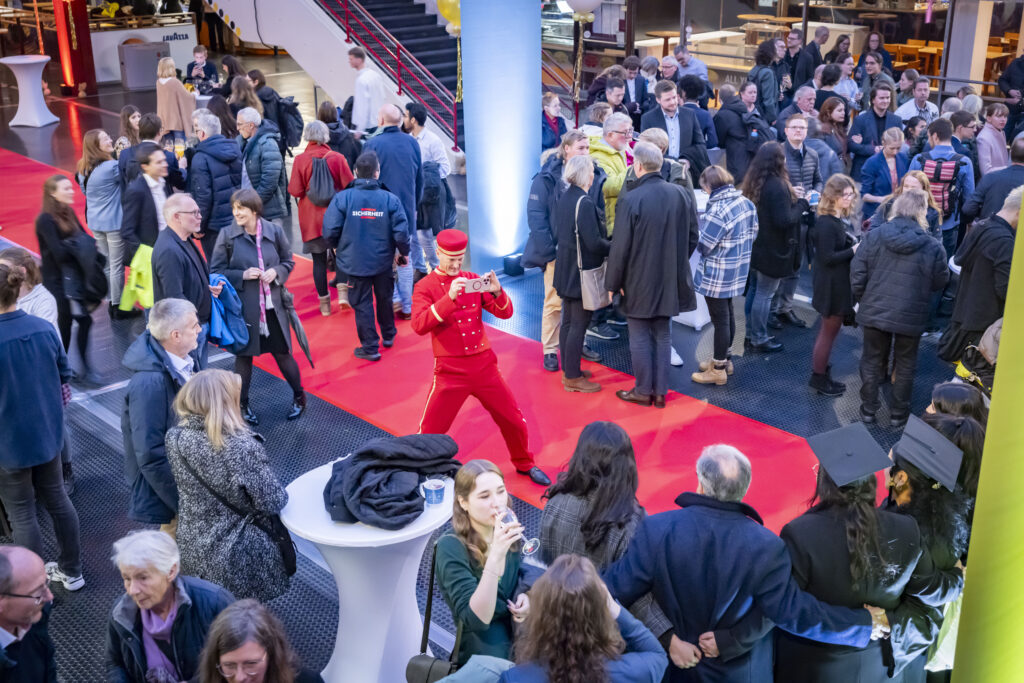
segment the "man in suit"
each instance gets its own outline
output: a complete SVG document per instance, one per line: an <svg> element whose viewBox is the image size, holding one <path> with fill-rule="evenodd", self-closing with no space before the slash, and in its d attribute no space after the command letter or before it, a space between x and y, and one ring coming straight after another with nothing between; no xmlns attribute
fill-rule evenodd
<svg viewBox="0 0 1024 683"><path fill-rule="evenodd" d="M626 71L627 77L625 81L626 87L625 97L623 101L633 120L634 128L639 129L641 115L653 105L653 100L647 90L648 83L646 78L640 74L641 60L633 54L623 61L623 67Z"/></svg>
<svg viewBox="0 0 1024 683"><path fill-rule="evenodd" d="M853 156L851 176L859 182L861 168L868 158L882 149L881 140L882 132L893 127L902 129L902 120L889 110L893 90L884 85L873 87L869 94L871 108L855 117L849 135L849 147Z"/></svg>
<svg viewBox="0 0 1024 683"><path fill-rule="evenodd" d="M121 152L118 158L118 165L123 189L142 172L136 157L136 152L141 145L148 142L160 146L160 133L163 124L160 118L154 113L142 114L139 123L139 133L140 143ZM168 170L166 178L169 185L174 189L185 191L187 175L180 166L177 158L173 151L164 150L165 158L167 162Z"/></svg>
<svg viewBox="0 0 1024 683"><path fill-rule="evenodd" d="M1011 165L1006 168L984 175L975 190L965 202L962 211L963 223L967 224L978 219L988 218L999 212L1011 191L1024 184L1024 139L1018 139L1013 142L1010 151Z"/></svg>
<svg viewBox="0 0 1024 683"><path fill-rule="evenodd" d="M378 126L380 133L366 142L363 152L373 152L377 155L380 166L379 180L382 187L397 196L401 202L407 218L410 245L416 243L416 209L422 197L423 185L422 157L419 143L415 138L401 131L402 114L398 107L392 104L384 104L378 112ZM413 283L428 273L422 249L411 249L410 263L398 267L398 276L396 286L397 299L396 306L400 301L400 310L396 310L396 317L406 320L411 319ZM414 268L417 273L414 279Z"/></svg>
<svg viewBox="0 0 1024 683"><path fill-rule="evenodd" d="M121 232L125 247L125 260L128 264L141 243L153 247L160 231L167 227L162 211L166 199L172 194L172 190L166 179L168 174L168 167L164 150L152 142L140 143L136 150L136 158L142 173L129 183L123 198L124 203Z"/></svg>
<svg viewBox="0 0 1024 683"><path fill-rule="evenodd" d="M20 546L0 545L0 679L8 683L57 683L57 671L54 644L48 632L48 618L53 598L43 560L33 552Z"/></svg>
<svg viewBox="0 0 1024 683"><path fill-rule="evenodd" d="M212 306L211 296L219 296L223 285L211 286L209 281L210 273L207 261L193 241L201 228L201 213L195 200L189 194L175 194L166 200L162 210L167 227L157 238L152 255L154 302L169 298L183 299L192 303L196 308L197 317L202 329L199 337L198 356L201 368L206 366L207 350L206 338L209 331Z"/></svg>
<svg viewBox="0 0 1024 683"><path fill-rule="evenodd" d="M672 81L662 80L655 87L655 96L658 106L641 116L641 131L649 128L656 127L666 131L669 137L669 146L666 156L678 159L684 158L689 161L692 179L696 185L702 171L710 165L705 140L696 116L691 110L680 106L676 85Z"/></svg>
<svg viewBox="0 0 1024 683"><path fill-rule="evenodd" d="M814 39L802 50L796 62L794 70L793 83L797 86L813 79L816 68L824 62L820 48L829 40L830 30L824 26L818 26L815 31Z"/></svg>

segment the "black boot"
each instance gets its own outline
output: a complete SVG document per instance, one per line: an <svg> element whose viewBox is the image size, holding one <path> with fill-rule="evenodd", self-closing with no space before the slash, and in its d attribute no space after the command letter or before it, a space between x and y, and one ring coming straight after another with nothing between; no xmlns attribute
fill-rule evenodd
<svg viewBox="0 0 1024 683"><path fill-rule="evenodd" d="M287 420L294 420L300 417L304 412L306 408L306 398L304 393L295 396L290 411L287 416Z"/></svg>
<svg viewBox="0 0 1024 683"><path fill-rule="evenodd" d="M824 373L813 373L809 382L809 386L814 389L820 394L827 396L834 397L842 395L845 389L839 387Z"/></svg>
<svg viewBox="0 0 1024 683"><path fill-rule="evenodd" d="M831 383L837 387L844 391L845 391L846 387L845 383L834 380L831 374L832 364L828 364L826 372L826 375Z"/></svg>
<svg viewBox="0 0 1024 683"><path fill-rule="evenodd" d="M248 424L254 427L258 426L259 422L258 418L248 405L242 405L241 410L243 418Z"/></svg>

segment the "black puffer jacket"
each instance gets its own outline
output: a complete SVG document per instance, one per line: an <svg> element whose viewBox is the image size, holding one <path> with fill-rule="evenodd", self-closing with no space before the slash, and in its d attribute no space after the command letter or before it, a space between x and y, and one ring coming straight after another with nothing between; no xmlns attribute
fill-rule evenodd
<svg viewBox="0 0 1024 683"><path fill-rule="evenodd" d="M219 231L234 223L231 199L232 194L241 187L242 169L242 152L237 142L218 134L201 141L197 146L190 166L189 181L192 194L202 214L201 231Z"/></svg>
<svg viewBox="0 0 1024 683"><path fill-rule="evenodd" d="M351 131L340 121L335 121L327 124L329 132L329 140L328 145L331 149L343 155L346 159L349 165L350 169L354 169L356 160L360 154L362 149L362 143L354 137Z"/></svg>
<svg viewBox="0 0 1024 683"><path fill-rule="evenodd" d="M926 233L913 219L899 216L868 233L851 262L851 282L854 298L860 302L856 320L859 324L902 335L917 336L925 330L928 321L931 293L945 287L949 277L944 250L940 243Z"/></svg>

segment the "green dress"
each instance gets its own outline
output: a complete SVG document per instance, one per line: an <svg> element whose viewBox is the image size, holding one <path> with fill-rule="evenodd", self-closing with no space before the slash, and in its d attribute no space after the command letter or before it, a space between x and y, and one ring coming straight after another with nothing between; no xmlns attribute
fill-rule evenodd
<svg viewBox="0 0 1024 683"><path fill-rule="evenodd" d="M457 624L462 623L463 633L457 661L462 665L474 654L489 655L510 660L513 640L512 619L506 604L507 599L514 601L519 578L522 558L520 553L511 551L507 553L504 572L498 586L496 606L490 624L483 623L470 608L470 599L479 584L482 574L482 567L476 566L462 541L450 533L442 536L436 543L436 573L441 591Z"/></svg>

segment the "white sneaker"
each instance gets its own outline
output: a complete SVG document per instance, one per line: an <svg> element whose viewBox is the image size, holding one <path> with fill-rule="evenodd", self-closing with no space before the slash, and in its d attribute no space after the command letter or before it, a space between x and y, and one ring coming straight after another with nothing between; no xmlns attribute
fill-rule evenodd
<svg viewBox="0 0 1024 683"><path fill-rule="evenodd" d="M51 583L56 582L62 583L66 590L73 592L79 590L85 586L84 578L80 575L76 577L70 577L60 570L57 562L47 562L45 568L48 579Z"/></svg>
<svg viewBox="0 0 1024 683"><path fill-rule="evenodd" d="M684 362L682 358L675 349L674 347L670 347L671 349L671 357L670 362L672 366L678 367L684 365Z"/></svg>

